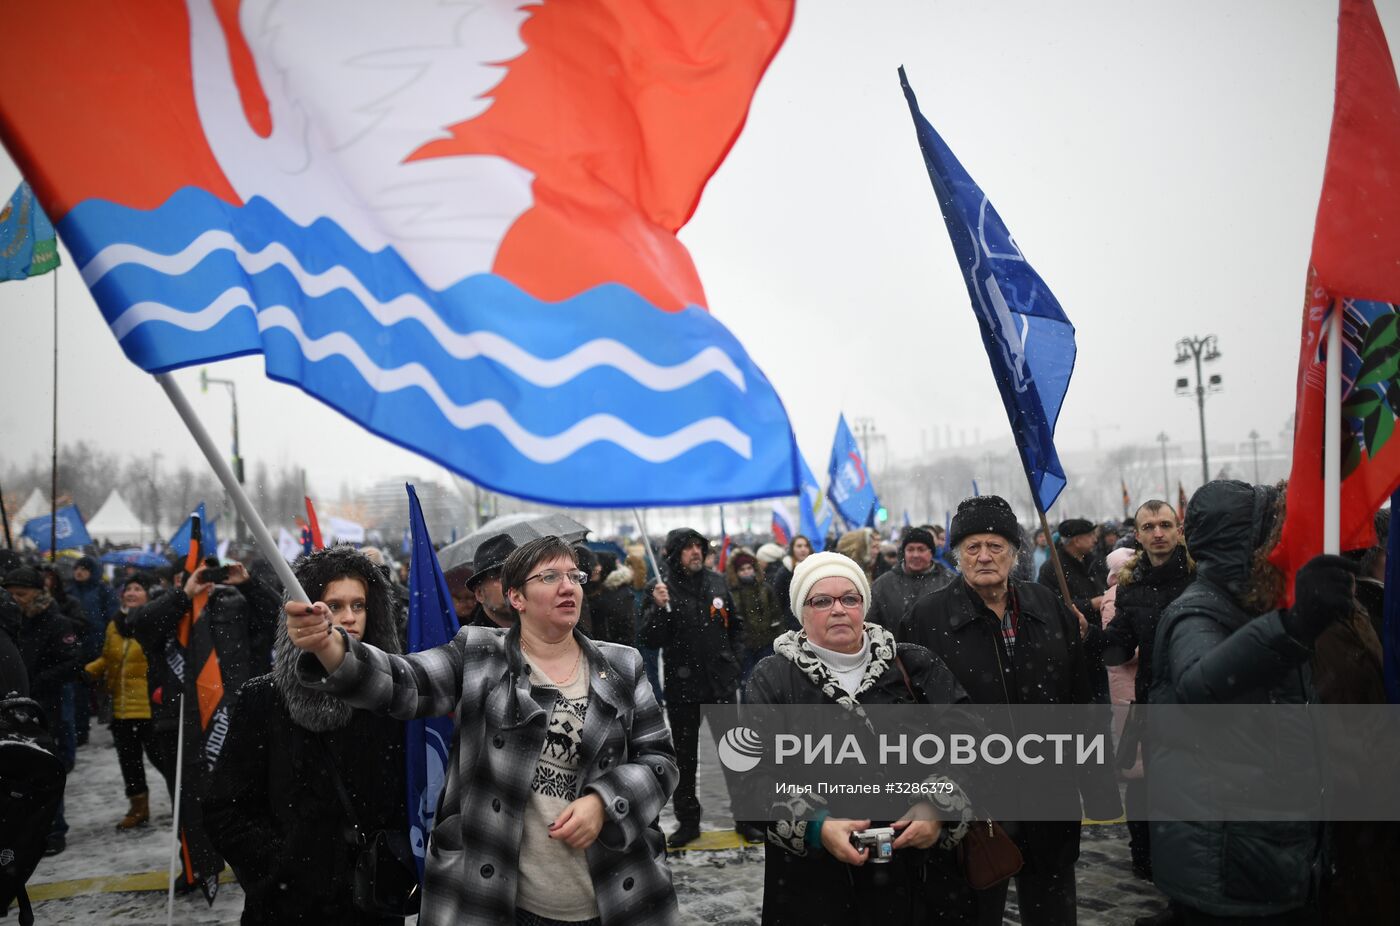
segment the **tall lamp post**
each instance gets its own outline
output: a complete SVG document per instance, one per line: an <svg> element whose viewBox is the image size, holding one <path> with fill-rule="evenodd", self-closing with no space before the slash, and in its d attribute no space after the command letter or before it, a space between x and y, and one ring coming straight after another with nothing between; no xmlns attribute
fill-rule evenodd
<svg viewBox="0 0 1400 926"><path fill-rule="evenodd" d="M1195 394L1198 405L1203 475L1203 484L1210 481L1204 410L1204 402L1207 391L1214 393L1220 391L1222 381L1219 374L1212 374L1207 381L1203 378L1202 362L1212 362L1220 357L1217 337L1212 334L1203 338L1191 337L1183 338L1177 342L1177 355L1175 361L1178 365L1194 360L1196 376ZM1189 381L1186 377L1176 379L1176 393L1180 396L1192 395Z"/></svg>
<svg viewBox="0 0 1400 926"><path fill-rule="evenodd" d="M1254 480L1255 484L1261 484L1258 456L1258 451L1259 435L1257 430L1251 430L1248 436L1250 440L1253 454L1254 476Z"/></svg>
<svg viewBox="0 0 1400 926"><path fill-rule="evenodd" d="M1169 474L1167 462L1167 446L1169 439L1168 435L1164 432L1160 432L1155 439L1161 444L1161 451L1164 486L1163 500L1170 499Z"/></svg>
<svg viewBox="0 0 1400 926"><path fill-rule="evenodd" d="M206 368L202 368L200 374L201 392L207 393L209 385L225 385L230 392L232 411L232 470L240 486L245 484L244 462L240 452L238 413L236 394L236 384L233 380L209 377ZM241 544L244 540L244 525L235 508L233 512L235 528L235 537Z"/></svg>

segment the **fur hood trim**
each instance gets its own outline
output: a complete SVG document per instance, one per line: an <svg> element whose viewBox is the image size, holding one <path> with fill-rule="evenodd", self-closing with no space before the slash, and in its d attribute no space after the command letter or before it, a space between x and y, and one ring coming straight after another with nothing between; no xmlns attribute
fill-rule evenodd
<svg viewBox="0 0 1400 926"><path fill-rule="evenodd" d="M1117 574L1117 585L1126 586L1142 580L1147 570L1150 566L1150 560L1145 555L1145 551L1139 551L1123 565ZM1195 563L1188 552L1186 552L1186 567L1188 575L1195 575Z"/></svg>
<svg viewBox="0 0 1400 926"><path fill-rule="evenodd" d="M401 652L394 612L393 596L386 577L366 556L350 546L341 544L299 558L293 568L298 579L312 600L319 600L328 584L341 577L355 577L365 584L367 595L366 621L363 640L387 653L397 654ZM279 620L276 630L273 673L275 684L295 725L314 732L323 732L343 728L351 719L353 708L333 695L304 686L297 680L296 665L302 652L290 642L285 620Z"/></svg>
<svg viewBox="0 0 1400 926"><path fill-rule="evenodd" d="M625 564L621 564L605 577L603 583L603 589L609 591L626 586L631 586L634 576L633 570Z"/></svg>

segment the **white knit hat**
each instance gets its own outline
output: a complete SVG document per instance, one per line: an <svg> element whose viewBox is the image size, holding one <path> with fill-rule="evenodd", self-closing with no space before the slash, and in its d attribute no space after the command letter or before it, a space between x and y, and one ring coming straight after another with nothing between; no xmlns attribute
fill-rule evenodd
<svg viewBox="0 0 1400 926"><path fill-rule="evenodd" d="M864 600L867 612L871 601L871 592L868 580L861 566L844 554L832 552L822 552L810 555L795 568L790 587L792 610L800 618L804 604L813 585L824 578L839 577L847 579L853 583Z"/></svg>
<svg viewBox="0 0 1400 926"><path fill-rule="evenodd" d="M769 542L759 547L756 554L756 558L758 562L765 565L780 560L787 552L785 548L775 543Z"/></svg>

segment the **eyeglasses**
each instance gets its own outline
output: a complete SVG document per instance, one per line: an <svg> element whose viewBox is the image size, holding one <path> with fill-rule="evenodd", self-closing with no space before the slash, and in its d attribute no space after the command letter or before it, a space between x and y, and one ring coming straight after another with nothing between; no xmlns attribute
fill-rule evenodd
<svg viewBox="0 0 1400 926"><path fill-rule="evenodd" d="M549 587L557 585L562 579L566 579L575 586L584 586L588 580L588 575L581 571L558 572L554 571L546 571L529 577L524 581L527 582L538 579L541 583Z"/></svg>
<svg viewBox="0 0 1400 926"><path fill-rule="evenodd" d="M831 610L838 600L845 610L857 610L863 605L863 597L857 594L852 593L837 597L826 595L816 595L806 600L806 605L819 612Z"/></svg>

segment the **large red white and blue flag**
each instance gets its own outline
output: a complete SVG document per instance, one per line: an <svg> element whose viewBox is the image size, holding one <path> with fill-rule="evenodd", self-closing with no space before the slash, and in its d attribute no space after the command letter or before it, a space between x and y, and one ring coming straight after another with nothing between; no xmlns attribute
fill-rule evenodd
<svg viewBox="0 0 1400 926"><path fill-rule="evenodd" d="M792 430L776 392L736 339L708 312L697 269L676 236L743 125L754 89L790 27L793 0L593 0L589 2L276 0L76 0L61 5L19 4L5 11L6 53L0 57L0 137L45 205L127 357L146 371L160 372L246 354L263 354L267 376L296 385L373 431L500 492L568 505L685 504L794 494L799 480Z"/></svg>

